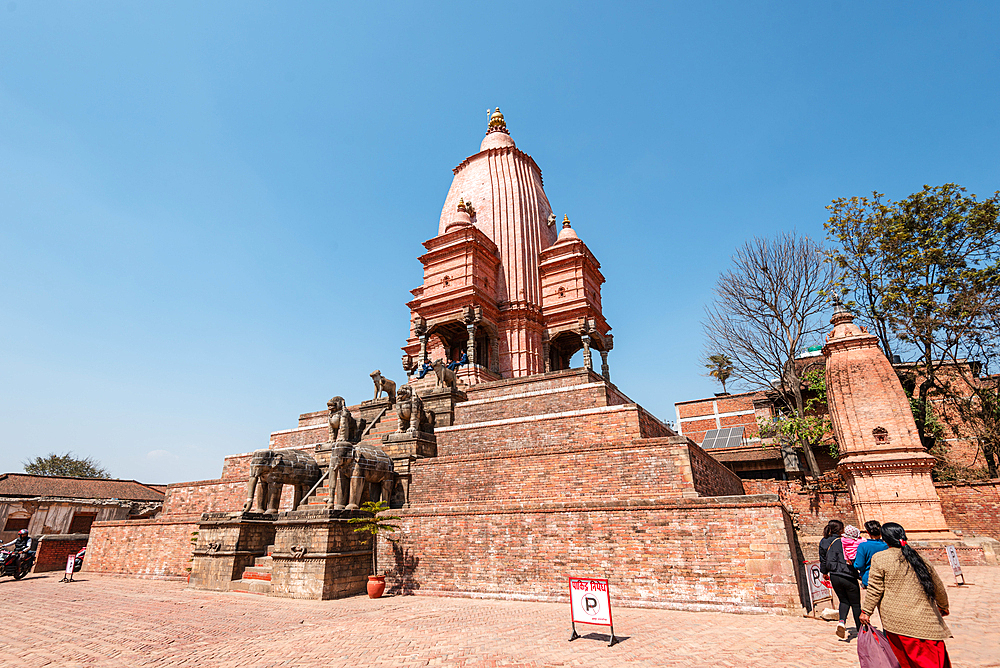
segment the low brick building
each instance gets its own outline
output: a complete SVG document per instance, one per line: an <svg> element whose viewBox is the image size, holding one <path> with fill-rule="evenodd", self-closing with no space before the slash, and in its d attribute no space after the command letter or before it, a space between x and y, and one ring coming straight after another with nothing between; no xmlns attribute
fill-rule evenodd
<svg viewBox="0 0 1000 668"><path fill-rule="evenodd" d="M0 474L0 542L12 540L20 529L27 529L30 535L41 539L35 567L36 571L62 568L66 554L75 552L86 544L94 521L133 521L154 516L160 511L164 497L164 489L130 480L77 478L56 476L42 476L20 473Z"/></svg>

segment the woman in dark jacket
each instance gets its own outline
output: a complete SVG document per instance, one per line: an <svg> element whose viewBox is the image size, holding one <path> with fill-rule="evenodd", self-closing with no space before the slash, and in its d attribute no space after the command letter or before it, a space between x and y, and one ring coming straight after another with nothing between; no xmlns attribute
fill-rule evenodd
<svg viewBox="0 0 1000 668"><path fill-rule="evenodd" d="M839 621L836 632L839 638L846 638L847 630L846 626L848 609L852 611L856 624L856 628L860 628L861 597L857 570L846 559L840 537L845 529L842 521L833 519L829 521L824 531L824 536L819 545L819 554L820 570L830 582L839 600Z"/></svg>

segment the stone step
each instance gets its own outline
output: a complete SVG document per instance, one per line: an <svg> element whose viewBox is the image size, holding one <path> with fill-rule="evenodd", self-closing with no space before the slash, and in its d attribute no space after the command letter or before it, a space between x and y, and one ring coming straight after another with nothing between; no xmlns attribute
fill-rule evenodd
<svg viewBox="0 0 1000 668"><path fill-rule="evenodd" d="M254 566L260 568L270 568L273 564L273 558L269 555L262 557L256 557Z"/></svg>
<svg viewBox="0 0 1000 668"><path fill-rule="evenodd" d="M246 567L242 576L244 580L257 580L270 581L272 576L272 569L270 566L264 567L256 566Z"/></svg>
<svg viewBox="0 0 1000 668"><path fill-rule="evenodd" d="M238 580L229 582L229 592L258 594L263 595L270 595L272 588L270 581L254 580Z"/></svg>
<svg viewBox="0 0 1000 668"><path fill-rule="evenodd" d="M266 556L270 557L275 550L275 545L272 544L267 546L265 552Z"/></svg>

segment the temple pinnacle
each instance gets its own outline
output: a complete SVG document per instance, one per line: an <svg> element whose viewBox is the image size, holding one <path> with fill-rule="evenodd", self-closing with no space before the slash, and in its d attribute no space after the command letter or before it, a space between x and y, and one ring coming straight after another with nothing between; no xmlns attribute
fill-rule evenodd
<svg viewBox="0 0 1000 668"><path fill-rule="evenodd" d="M501 112L499 107L497 107L490 117L487 133L488 134L495 132L501 132L509 135L503 114Z"/></svg>
<svg viewBox="0 0 1000 668"><path fill-rule="evenodd" d="M568 215L564 215L564 219L562 225L564 229L566 228L570 228L571 226L570 221L568 217Z"/></svg>

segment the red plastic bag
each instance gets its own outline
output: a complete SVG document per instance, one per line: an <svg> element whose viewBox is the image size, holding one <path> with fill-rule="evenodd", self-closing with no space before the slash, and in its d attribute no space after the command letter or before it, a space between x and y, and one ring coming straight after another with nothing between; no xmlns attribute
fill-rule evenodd
<svg viewBox="0 0 1000 668"><path fill-rule="evenodd" d="M900 668L900 665L884 634L870 625L862 624L859 634L857 646L860 668Z"/></svg>

